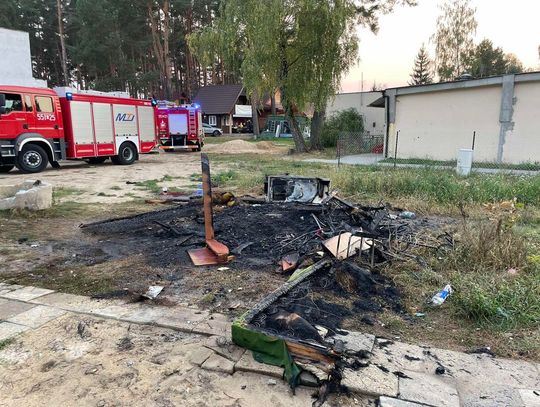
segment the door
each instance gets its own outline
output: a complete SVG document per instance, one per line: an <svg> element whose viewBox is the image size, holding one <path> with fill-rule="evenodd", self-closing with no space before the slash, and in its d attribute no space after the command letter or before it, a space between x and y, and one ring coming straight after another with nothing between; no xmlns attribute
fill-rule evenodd
<svg viewBox="0 0 540 407"><path fill-rule="evenodd" d="M61 113L56 111L57 109L53 96L37 95L34 97L35 115L35 123L34 128L35 132L40 134L46 138L57 138L61 137L61 131L59 127L57 117Z"/></svg>
<svg viewBox="0 0 540 407"><path fill-rule="evenodd" d="M13 139L20 134L27 131L28 125L27 116L32 113L25 113L23 101L23 95L14 93L4 93L5 97L5 113L0 116L0 138L7 139Z"/></svg>

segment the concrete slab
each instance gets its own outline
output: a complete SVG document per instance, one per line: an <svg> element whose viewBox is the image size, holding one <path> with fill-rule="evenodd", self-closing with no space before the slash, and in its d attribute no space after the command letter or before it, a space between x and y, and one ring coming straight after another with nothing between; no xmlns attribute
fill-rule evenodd
<svg viewBox="0 0 540 407"><path fill-rule="evenodd" d="M200 333L208 335L207 333L195 331L192 330L197 324L199 322L208 318L208 312L204 311L198 311L191 309L181 307L183 308L177 308L167 309L162 316L156 321L156 325L167 328L169 328L185 332L189 332Z"/></svg>
<svg viewBox="0 0 540 407"><path fill-rule="evenodd" d="M434 373L438 365L436 359L430 357L429 348L400 342L396 342L386 343L381 340L377 340L372 351L371 362L375 364L383 365L392 371L400 371L407 370L425 373Z"/></svg>
<svg viewBox="0 0 540 407"><path fill-rule="evenodd" d="M152 324L156 322L163 316L166 310L162 307L154 307L146 305L141 305L138 309L134 309L129 311L120 317L122 321L144 324Z"/></svg>
<svg viewBox="0 0 540 407"><path fill-rule="evenodd" d="M3 295L20 288L23 288L23 286L19 285L12 285L4 283L3 282L1 287L0 285L0 296L4 296Z"/></svg>
<svg viewBox="0 0 540 407"><path fill-rule="evenodd" d="M379 402L378 406L381 407L424 407L427 405L401 400L399 399L383 396L379 398Z"/></svg>
<svg viewBox="0 0 540 407"><path fill-rule="evenodd" d="M350 391L355 393L373 396L385 396L396 397L398 394L398 378L393 374L389 372L385 372L375 365L372 364L367 367L358 370L344 369L341 385L348 389Z"/></svg>
<svg viewBox="0 0 540 407"><path fill-rule="evenodd" d="M103 308L97 308L89 312L92 314L100 317L112 319L121 320L123 316L134 310L133 306L125 305L110 305Z"/></svg>
<svg viewBox="0 0 540 407"><path fill-rule="evenodd" d="M31 328L28 327L16 324L9 322L0 322L0 341L2 341L13 337Z"/></svg>
<svg viewBox="0 0 540 407"><path fill-rule="evenodd" d="M234 373L234 363L227 359L219 355L213 353L201 366L201 368L212 371L230 374Z"/></svg>
<svg viewBox="0 0 540 407"><path fill-rule="evenodd" d="M96 300L89 297L57 292L52 293L36 298L30 301L30 302L38 304L54 306L65 310L86 313L91 313L96 310L104 308L113 305L119 305L117 302L109 300Z"/></svg>
<svg viewBox="0 0 540 407"><path fill-rule="evenodd" d="M31 286L27 286L21 288L2 295L3 298L13 299L21 301L30 301L41 296L55 292L53 290L45 289Z"/></svg>
<svg viewBox="0 0 540 407"><path fill-rule="evenodd" d="M223 336L229 339L231 338L231 322L226 322L219 320L204 319L206 320L199 321L193 324L191 332L197 334L206 335Z"/></svg>
<svg viewBox="0 0 540 407"><path fill-rule="evenodd" d="M204 345L207 348L212 350L216 353L234 362L238 362L243 355L246 350L234 344L226 338L221 336L212 336L207 338Z"/></svg>
<svg viewBox="0 0 540 407"><path fill-rule="evenodd" d="M375 340L375 336L370 334L366 334L354 331L350 331L347 335L335 335L333 340L340 340L344 342L346 351L352 354L364 352L371 352L373 348Z"/></svg>
<svg viewBox="0 0 540 407"><path fill-rule="evenodd" d="M520 389L519 392L521 398L524 405L524 407L540 407L540 389L532 390L534 389Z"/></svg>
<svg viewBox="0 0 540 407"><path fill-rule="evenodd" d="M40 305L38 305L24 312L18 314L8 319L9 322L27 326L31 328L37 328L52 320L57 318L62 315L66 313L66 311L56 308Z"/></svg>
<svg viewBox="0 0 540 407"><path fill-rule="evenodd" d="M414 372L412 371L404 371L403 373L411 378L399 378L399 398L405 400L440 407L460 407L460 402L457 389L453 384L449 383L449 380L444 381L440 378L433 375Z"/></svg>
<svg viewBox="0 0 540 407"><path fill-rule="evenodd" d="M513 388L500 383L495 384L489 383L480 384L475 381L464 381L457 384L461 402L461 406L466 407L482 407L501 406L524 407L524 405L518 389Z"/></svg>
<svg viewBox="0 0 540 407"><path fill-rule="evenodd" d="M214 354L215 353L211 350L205 347L201 347L193 351L189 356L189 361L193 364L199 366L201 366L208 358Z"/></svg>
<svg viewBox="0 0 540 407"><path fill-rule="evenodd" d="M277 378L279 379L283 378L283 368L258 362L254 359L251 351L246 351L235 365L235 371L241 371L255 373Z"/></svg>
<svg viewBox="0 0 540 407"><path fill-rule="evenodd" d="M6 320L14 316L23 312L27 311L36 305L21 302L17 301L1 300L4 301L0 305L0 320Z"/></svg>

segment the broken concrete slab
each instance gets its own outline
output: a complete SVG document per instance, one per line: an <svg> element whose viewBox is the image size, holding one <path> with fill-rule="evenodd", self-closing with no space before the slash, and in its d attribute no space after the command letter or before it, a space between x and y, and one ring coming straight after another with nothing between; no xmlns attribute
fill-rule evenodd
<svg viewBox="0 0 540 407"><path fill-rule="evenodd" d="M230 341L225 337L221 336L212 336L207 338L204 345L207 348L212 350L216 353L234 362L238 362L243 355L245 351L245 349L237 346Z"/></svg>
<svg viewBox="0 0 540 407"><path fill-rule="evenodd" d="M212 371L230 374L234 373L234 363L231 361L221 356L214 353L207 359L204 362L201 366L201 368Z"/></svg>
<svg viewBox="0 0 540 407"><path fill-rule="evenodd" d="M519 393L522 401L524 405L524 407L536 407L540 406L540 389L519 389Z"/></svg>
<svg viewBox="0 0 540 407"><path fill-rule="evenodd" d="M54 290L45 289L31 286L26 286L9 292L2 295L3 298L13 299L21 301L30 301L41 296L49 294L54 292Z"/></svg>
<svg viewBox="0 0 540 407"><path fill-rule="evenodd" d="M250 372L277 378L283 378L283 368L276 366L270 365L256 361L253 357L252 352L246 351L242 356L235 366L236 371Z"/></svg>
<svg viewBox="0 0 540 407"><path fill-rule="evenodd" d="M367 367L357 370L353 370L348 368L344 369L341 384L350 391L355 393L373 396L385 396L396 397L398 394L398 379L393 373L387 372L372 364Z"/></svg>
<svg viewBox="0 0 540 407"><path fill-rule="evenodd" d="M27 311L35 306L35 305L17 301L1 300L0 307L0 320L6 320L14 316L23 312Z"/></svg>
<svg viewBox="0 0 540 407"><path fill-rule="evenodd" d="M384 396L379 397L379 402L378 406L381 407L424 407L427 405L423 404L420 404L416 403L388 397Z"/></svg>
<svg viewBox="0 0 540 407"><path fill-rule="evenodd" d="M0 322L0 341L2 341L13 337L31 328L29 328L29 327L9 322Z"/></svg>
<svg viewBox="0 0 540 407"><path fill-rule="evenodd" d="M57 308L46 306L41 305L37 305L28 310L18 314L8 319L8 322L15 323L21 325L27 326L31 328L37 328L52 320L57 318L62 315L66 313L66 311Z"/></svg>
<svg viewBox="0 0 540 407"><path fill-rule="evenodd" d="M441 407L460 407L460 402L458 392L455 386L451 383L449 379L444 380L433 375L409 371L402 372L409 378L399 378L399 399Z"/></svg>
<svg viewBox="0 0 540 407"><path fill-rule="evenodd" d="M39 181L32 180L28 180L20 184L6 185L0 185L0 210L18 209L41 210L51 208L53 201L52 196L53 188L51 184Z"/></svg>
<svg viewBox="0 0 540 407"><path fill-rule="evenodd" d="M203 347L197 349L190 353L189 357L189 361L193 364L199 366L201 366L208 358L214 354L215 353L211 350L207 348Z"/></svg>
<svg viewBox="0 0 540 407"><path fill-rule="evenodd" d="M342 335L338 334L333 336L334 340L340 340L344 342L346 352L352 354L371 352L373 348L375 340L375 336L370 334L366 334L354 331L349 331L347 335Z"/></svg>

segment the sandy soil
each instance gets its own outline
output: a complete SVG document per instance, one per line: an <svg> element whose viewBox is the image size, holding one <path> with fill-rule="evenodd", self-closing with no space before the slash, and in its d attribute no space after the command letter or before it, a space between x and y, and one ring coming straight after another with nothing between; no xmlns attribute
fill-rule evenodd
<svg viewBox="0 0 540 407"><path fill-rule="evenodd" d="M60 169L56 170L49 166L46 171L38 174L22 174L15 170L7 174L0 175L0 185L16 184L29 179L39 179L50 183L56 188L66 188L73 191L70 195L62 199L77 202L98 203L109 203L130 201L136 198L148 198L155 195L147 189L133 184L126 184L126 182L142 182L150 180L161 180L165 176L172 177L172 180L165 180L158 182L158 186L194 189L195 182L190 179L190 175L200 173L200 153L165 153L141 155L139 161L130 166L120 166L114 165L109 161L100 165L90 165L85 162L62 162ZM214 173L221 170L219 165L213 165L212 169Z"/></svg>
<svg viewBox="0 0 540 407"><path fill-rule="evenodd" d="M281 154L286 153L287 149L286 147L279 147L269 141L263 141L255 143L242 140L234 140L218 144L211 144L204 147L204 151L209 153L234 154L254 153L255 154Z"/></svg>
<svg viewBox="0 0 540 407"><path fill-rule="evenodd" d="M200 346L201 337L159 328L79 316L71 314L54 321L34 331L26 333L0 352L0 406L97 406L101 407L124 406L157 406L161 407L184 406L266 406L270 407L287 406L310 406L312 389L298 388L294 397L285 382L278 380L276 385L269 385L267 376L238 372L233 375L209 372L194 366L189 362L189 354ZM361 401L341 396L332 398L326 406L338 406L367 405ZM81 324L84 328L81 335L78 328Z"/></svg>

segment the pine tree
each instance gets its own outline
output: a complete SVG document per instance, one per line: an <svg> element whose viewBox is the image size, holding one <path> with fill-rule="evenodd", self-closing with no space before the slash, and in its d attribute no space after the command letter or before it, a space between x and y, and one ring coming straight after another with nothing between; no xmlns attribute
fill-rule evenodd
<svg viewBox="0 0 540 407"><path fill-rule="evenodd" d="M411 79L408 84L412 86L429 84L433 82L433 78L431 66L432 64L426 49L424 45L422 45L415 59L413 71L411 75L410 74Z"/></svg>

